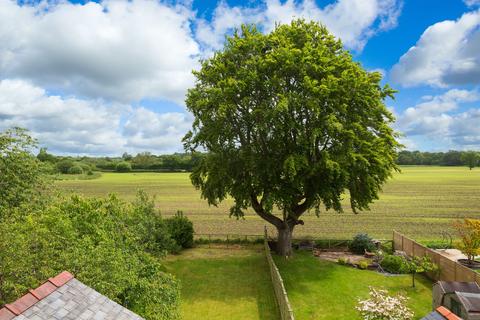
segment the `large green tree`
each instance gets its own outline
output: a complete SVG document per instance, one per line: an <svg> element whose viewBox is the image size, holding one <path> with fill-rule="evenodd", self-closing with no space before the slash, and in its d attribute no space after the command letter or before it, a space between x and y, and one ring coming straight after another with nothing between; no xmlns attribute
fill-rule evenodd
<svg viewBox="0 0 480 320"><path fill-rule="evenodd" d="M364 70L343 47L341 42L331 35L325 27L316 23L297 20L288 25L279 25L270 34L262 34L253 26L244 26L227 39L224 49L202 62L200 71L195 71L196 85L188 91L186 105L195 117L192 130L184 137L185 148L190 151L205 150L209 152L193 169L191 180L210 204L215 205L230 196L236 201L230 212L231 216L242 217L246 208L252 207L261 218L275 226L278 231L277 252L282 255L290 255L292 234L296 225L303 224L301 216L311 208L318 214L321 206L341 212L341 197L348 189L352 211L364 209L378 196L379 190L394 169L399 145L395 139L396 135L390 125L395 120L384 104L385 98L392 97L394 91L388 86L380 86L381 74Z"/></svg>

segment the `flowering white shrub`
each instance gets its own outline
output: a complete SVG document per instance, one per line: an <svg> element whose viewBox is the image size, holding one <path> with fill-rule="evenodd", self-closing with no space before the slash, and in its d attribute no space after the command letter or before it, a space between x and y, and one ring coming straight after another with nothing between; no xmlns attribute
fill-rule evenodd
<svg viewBox="0 0 480 320"><path fill-rule="evenodd" d="M413 312L406 306L407 298L401 295L393 296L389 296L387 291L370 287L370 298L366 300L360 300L356 308L360 313L364 320L411 320L413 317Z"/></svg>

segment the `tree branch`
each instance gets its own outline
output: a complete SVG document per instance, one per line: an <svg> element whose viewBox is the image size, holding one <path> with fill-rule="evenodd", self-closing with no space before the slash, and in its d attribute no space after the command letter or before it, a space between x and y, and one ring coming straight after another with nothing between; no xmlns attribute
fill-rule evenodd
<svg viewBox="0 0 480 320"><path fill-rule="evenodd" d="M265 212L263 206L259 203L257 198L255 194L251 194L251 200L252 206L256 213L263 219L270 223L279 228L283 225L283 221L279 218L269 213Z"/></svg>

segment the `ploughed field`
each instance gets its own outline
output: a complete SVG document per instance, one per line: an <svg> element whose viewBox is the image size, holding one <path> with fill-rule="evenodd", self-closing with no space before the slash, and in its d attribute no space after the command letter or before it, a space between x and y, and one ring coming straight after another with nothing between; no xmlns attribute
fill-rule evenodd
<svg viewBox="0 0 480 320"><path fill-rule="evenodd" d="M470 170L464 167L404 166L384 187L379 199L371 205L371 210L354 215L349 207L348 194L344 200L344 213L338 213L322 210L320 217L316 217L313 211L304 215L305 225L296 227L294 237L311 236L320 238L347 239L360 232L366 232L378 238L391 238L394 229L418 240L439 239L443 230L449 230L452 220L465 217L480 218L480 168ZM229 218L228 213L232 200L227 200L217 207L209 206L206 201L200 198L200 192L191 185L188 173L102 173L100 178L89 180L65 180L57 182L58 186L67 192L73 191L88 196L102 196L115 192L122 198L129 200L134 199L137 189L142 189L151 195L156 195L156 204L164 216L173 215L178 210L182 210L193 222L197 234L240 234L245 235L262 234L264 222L251 211L242 219Z"/></svg>

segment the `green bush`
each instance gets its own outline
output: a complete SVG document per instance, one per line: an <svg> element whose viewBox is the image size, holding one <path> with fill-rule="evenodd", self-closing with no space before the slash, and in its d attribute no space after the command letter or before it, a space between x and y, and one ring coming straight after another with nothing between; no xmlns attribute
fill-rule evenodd
<svg viewBox="0 0 480 320"><path fill-rule="evenodd" d="M367 269L370 264L369 261L365 260L362 260L358 262L358 268L362 270L363 270Z"/></svg>
<svg viewBox="0 0 480 320"><path fill-rule="evenodd" d="M339 263L337 264L344 265L348 264L349 260L347 258L341 257L342 258L338 258L337 262Z"/></svg>
<svg viewBox="0 0 480 320"><path fill-rule="evenodd" d="M132 167L130 163L125 161L124 161L117 163L115 167L115 171L118 172L130 172L132 171Z"/></svg>
<svg viewBox="0 0 480 320"><path fill-rule="evenodd" d="M68 171L69 174L83 174L83 170L81 166L77 164L76 164L71 167L70 168Z"/></svg>
<svg viewBox="0 0 480 320"><path fill-rule="evenodd" d="M56 165L58 172L65 174L68 174L70 169L70 168L74 166L74 162L72 160L68 159L64 159L56 163Z"/></svg>
<svg viewBox="0 0 480 320"><path fill-rule="evenodd" d="M349 245L349 249L354 253L360 254L364 254L365 250L371 252L376 250L376 248L373 242L371 237L366 234L361 233L363 234L357 234Z"/></svg>
<svg viewBox="0 0 480 320"><path fill-rule="evenodd" d="M29 288L36 287L50 277L64 270L70 271L82 282L147 319L158 320L179 319L179 285L173 276L165 273L158 257L165 253L173 242L159 214L154 210L153 202L142 192L134 203L125 203L113 195L106 198L85 198L76 196L54 199L47 204L34 208L30 206L15 211L5 223L0 224L0 267L3 281L0 281L0 305L11 302L25 293ZM166 241L160 244L156 241L160 238Z"/></svg>
<svg viewBox="0 0 480 320"><path fill-rule="evenodd" d="M400 256L390 255L386 255L382 260L380 263L381 267L386 271L390 273L396 274L400 274L409 273L408 268L408 263L404 258Z"/></svg>
<svg viewBox="0 0 480 320"><path fill-rule="evenodd" d="M187 217L185 217L181 211L178 211L176 215L173 217L166 219L165 220L169 232L171 236L180 247L184 248L191 248L193 245L193 237L194 233L193 224Z"/></svg>
<svg viewBox="0 0 480 320"><path fill-rule="evenodd" d="M78 162L74 164L77 165L81 167L84 173L86 173L92 170L92 168L89 164L82 162Z"/></svg>

